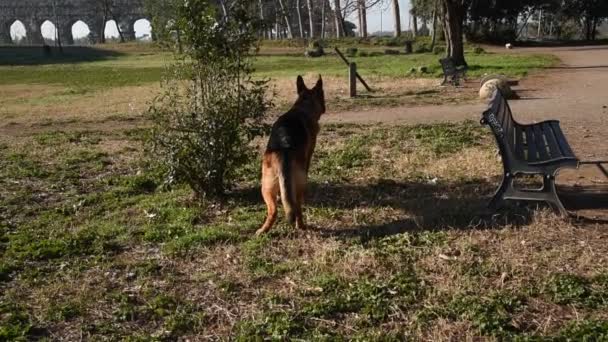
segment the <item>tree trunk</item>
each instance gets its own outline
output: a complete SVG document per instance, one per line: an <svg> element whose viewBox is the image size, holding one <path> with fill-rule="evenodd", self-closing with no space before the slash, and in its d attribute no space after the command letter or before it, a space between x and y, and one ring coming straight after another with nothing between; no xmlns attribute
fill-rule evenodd
<svg viewBox="0 0 608 342"><path fill-rule="evenodd" d="M262 38L265 39L266 37L266 27L264 11L263 0L259 0L258 4L259 8L260 21L262 22L262 26L261 31L260 33Z"/></svg>
<svg viewBox="0 0 608 342"><path fill-rule="evenodd" d="M357 3L357 9L358 21L358 25L357 25L359 33L359 37L363 37L362 28L363 24L362 23L362 16L361 5L360 0L358 0Z"/></svg>
<svg viewBox="0 0 608 342"><path fill-rule="evenodd" d="M325 39L326 27L326 15L327 1L329 0L322 0L322 10L321 17L322 15L321 28L321 39Z"/></svg>
<svg viewBox="0 0 608 342"><path fill-rule="evenodd" d="M275 38L276 40L280 39L280 31L281 29L279 21L280 21L279 18L278 12L275 16Z"/></svg>
<svg viewBox="0 0 608 342"><path fill-rule="evenodd" d="M292 40L293 36L290 20L287 12L284 5L283 0L278 0L280 7L282 17L283 16L285 24L287 31L287 38Z"/></svg>
<svg viewBox="0 0 608 342"><path fill-rule="evenodd" d="M542 32L543 34L542 27L543 12L541 8L539 11L538 24L537 39L542 39Z"/></svg>
<svg viewBox="0 0 608 342"><path fill-rule="evenodd" d="M365 0L360 0L361 2L362 22L361 32L363 33L363 37L365 38L368 37L367 15L367 8L365 2Z"/></svg>
<svg viewBox="0 0 608 342"><path fill-rule="evenodd" d="M310 38L314 38L315 37L314 26L314 14L313 9L312 0L307 0L307 6L309 17L309 36Z"/></svg>
<svg viewBox="0 0 608 342"><path fill-rule="evenodd" d="M359 36L364 38L368 36L367 27L367 9L366 5L365 0L357 0L357 8L359 23Z"/></svg>
<svg viewBox="0 0 608 342"><path fill-rule="evenodd" d="M412 14L413 32L412 31L413 37L417 37L418 35L418 29L417 16L414 14Z"/></svg>
<svg viewBox="0 0 608 342"><path fill-rule="evenodd" d="M227 9L225 5L224 0L220 0L220 3L222 11L224 17L224 21L226 21L228 16Z"/></svg>
<svg viewBox="0 0 608 342"><path fill-rule="evenodd" d="M340 38L344 36L343 26L343 21L341 11L341 1L339 0L334 0L334 12L335 20L336 38Z"/></svg>
<svg viewBox="0 0 608 342"><path fill-rule="evenodd" d="M463 26L466 10L464 6L456 0L443 0L444 23L446 36L446 43L448 43L448 52L447 56L451 58L457 66L466 65L464 54L463 31Z"/></svg>
<svg viewBox="0 0 608 342"><path fill-rule="evenodd" d="M437 29L437 16L438 4L436 0L433 11L432 28L431 48L431 51L433 51L436 44L437 34L436 35Z"/></svg>
<svg viewBox="0 0 608 342"><path fill-rule="evenodd" d="M300 34L300 38L304 38L304 30L302 17L301 8L301 0L296 0L296 11L298 19L298 25Z"/></svg>
<svg viewBox="0 0 608 342"><path fill-rule="evenodd" d="M392 2L393 6L394 22L394 36L398 38L401 34L401 24L400 11L399 4L398 0L393 0Z"/></svg>
<svg viewBox="0 0 608 342"><path fill-rule="evenodd" d="M591 40L596 40L597 34L597 27L600 21L596 16L593 21L593 26L591 36Z"/></svg>

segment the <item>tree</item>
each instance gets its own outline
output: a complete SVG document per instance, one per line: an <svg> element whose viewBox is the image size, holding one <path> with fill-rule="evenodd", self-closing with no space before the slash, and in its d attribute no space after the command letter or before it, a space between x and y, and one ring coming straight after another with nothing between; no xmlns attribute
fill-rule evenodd
<svg viewBox="0 0 608 342"><path fill-rule="evenodd" d="M145 10L150 19L154 40L162 46L168 47L172 47L176 41L180 52L181 50L181 36L177 25L178 12L180 4L180 0L145 0L144 5Z"/></svg>
<svg viewBox="0 0 608 342"><path fill-rule="evenodd" d="M334 12L335 26L336 38L340 38L344 36L344 26L342 14L342 10L341 1L339 0L334 0Z"/></svg>
<svg viewBox="0 0 608 342"><path fill-rule="evenodd" d="M307 0L307 6L309 18L309 36L310 38L314 38L315 36L314 19L313 21L314 16L312 0Z"/></svg>
<svg viewBox="0 0 608 342"><path fill-rule="evenodd" d="M300 38L304 38L304 30L302 17L301 8L301 0L296 0L296 11L298 20L298 24L300 36Z"/></svg>
<svg viewBox="0 0 608 342"><path fill-rule="evenodd" d="M587 40L595 40L597 36L597 28L601 21L608 17L608 1L604 0L565 0L564 12L570 17L578 19L579 17L581 19L583 31L583 37Z"/></svg>
<svg viewBox="0 0 608 342"><path fill-rule="evenodd" d="M394 21L394 36L398 38L401 34L401 22L400 11L399 0L392 0L393 7Z"/></svg>
<svg viewBox="0 0 608 342"><path fill-rule="evenodd" d="M359 33L360 37L367 37L367 10L365 6L365 1L363 0L358 0L357 3L358 15L359 29Z"/></svg>
<svg viewBox="0 0 608 342"><path fill-rule="evenodd" d="M441 0L442 2L444 29L446 37L447 51L447 56L452 59L453 59L456 65L466 65L464 53L463 31L464 23L471 0Z"/></svg>
<svg viewBox="0 0 608 342"><path fill-rule="evenodd" d="M288 13L285 6L284 5L284 0L278 0L280 7L281 16L283 17L287 31L287 38L292 40L293 36L291 25L291 24Z"/></svg>
<svg viewBox="0 0 608 342"><path fill-rule="evenodd" d="M154 102L149 111L149 115L153 124L151 135L152 157L161 164L169 183L187 183L199 198L221 198L236 180L242 167L254 159L255 152L250 143L265 132L265 114L271 104L267 101L268 81L252 78L253 48L258 39L259 25L250 6L256 0L237 0L228 5L224 14L218 15L219 8L208 0L180 1L175 26L182 32L185 46L184 54L178 54L174 64L164 77L162 84L164 92Z"/></svg>

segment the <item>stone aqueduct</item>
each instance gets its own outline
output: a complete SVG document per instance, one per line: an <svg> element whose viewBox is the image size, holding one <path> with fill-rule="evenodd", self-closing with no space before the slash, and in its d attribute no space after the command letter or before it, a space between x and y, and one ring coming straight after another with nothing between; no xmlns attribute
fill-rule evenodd
<svg viewBox="0 0 608 342"><path fill-rule="evenodd" d="M115 20L125 40L131 40L135 39L134 25L137 20L146 18L142 0L11 0L0 0L0 45L7 44L12 44L11 33L11 25L18 20L25 26L28 44L36 45L44 43L40 26L47 20L53 23L63 44L73 44L72 27L77 21L83 21L89 28L90 32L89 37L90 41L97 43L101 42L104 36L105 20ZM112 4L109 17L104 18L104 2Z"/></svg>

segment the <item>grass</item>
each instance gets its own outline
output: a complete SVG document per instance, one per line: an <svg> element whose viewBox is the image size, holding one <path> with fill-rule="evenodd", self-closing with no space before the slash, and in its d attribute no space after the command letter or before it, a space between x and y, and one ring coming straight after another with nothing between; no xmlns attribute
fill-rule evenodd
<svg viewBox="0 0 608 342"><path fill-rule="evenodd" d="M141 119L141 114L157 94L163 72L172 59L171 53L158 51L147 45L135 44L101 47L66 48L65 55L46 58L38 48L0 48L0 117L9 123L22 124L39 124L44 121L53 122L65 121L104 120L119 116L131 119ZM358 64L360 72L373 87L374 92L360 92L360 97L353 99L347 96L346 68L335 54L314 59L302 57L301 48L289 47L287 52L267 53L272 47L263 47L260 55L254 62L257 77L271 77L275 92L274 101L280 111L291 105L294 95L293 87L296 75L303 74L311 78L321 73L326 79L326 98L332 102L332 110L363 110L373 108L412 105L454 104L472 101L476 96L474 87L463 90L436 87L441 73L437 55L429 53L408 55L387 55L353 58ZM478 54L467 52L471 77L478 77L485 73L501 73L518 78L533 70L555 65L555 58L541 55ZM382 46L361 45L361 49L382 49ZM429 70L425 73L410 71L423 66ZM104 106L89 105L100 100L104 102Z"/></svg>
<svg viewBox="0 0 608 342"><path fill-rule="evenodd" d="M306 215L311 228L295 232L281 221L268 236L253 237L266 212L258 193L259 161L253 161L224 205L194 203L185 187L166 188L140 157L143 130L130 128L62 130L52 125L0 139L0 340L63 339L159 340L204 339L403 340L489 339L506 340L568 339L592 341L608 334L606 249L602 226L578 226L558 219L541 208L513 208L488 216L484 207L501 175L491 136L474 121L454 124L370 126L347 124L323 126L312 168Z"/></svg>
<svg viewBox="0 0 608 342"><path fill-rule="evenodd" d="M424 66L428 68L428 74L414 74L413 76L426 78L439 77L442 73L441 67L438 62L440 56L428 53L426 54L402 55L387 55L372 57L359 57L351 58L351 62L356 62L360 74L364 76L393 77L391 78L411 77L410 69ZM291 77L300 73L318 73L331 76L343 76L347 75L347 69L339 58L333 54L313 59L304 57L286 56L269 56L259 58L255 64L258 75L272 77ZM555 61L554 57L542 55L534 55L524 56L518 55L488 54L468 54L467 58L471 77L479 77L487 73L498 73L513 77L523 77L531 70L553 65Z"/></svg>
<svg viewBox="0 0 608 342"><path fill-rule="evenodd" d="M262 238L253 235L266 216L259 192L259 158L242 169L241 179L224 204L195 202L184 186L167 186L142 155L146 123L139 117L168 56L140 46L120 45L105 51L81 51L86 58L69 55L51 62L21 50L0 58L0 63L18 61L0 68L0 115L7 120L0 135L0 341L7 340L271 340L589 340L602 340L608 336L608 268L605 225L562 221L541 207L509 207L495 214L484 209L502 173L491 136L477 122L443 123L428 125L373 125L337 124L323 126L311 170L306 209L307 230L297 231L287 226L280 214L278 226ZM420 78L437 76L434 54L356 58L362 72L372 78L378 91L368 97L352 100L340 96L343 67L333 55L311 61L302 57L271 54L256 61L260 75L275 77L279 99L292 99L292 77L297 73L323 73L327 79L329 100L341 108L455 101L456 93L436 90L435 81ZM516 77L555 62L546 56L469 55L472 74L499 71ZM409 75L409 67L429 65L428 75ZM370 43L362 49L383 48Z"/></svg>
<svg viewBox="0 0 608 342"><path fill-rule="evenodd" d="M163 53L155 54L130 54L115 56L99 61L90 61L78 64L61 64L0 67L3 76L0 80L0 85L21 84L59 84L69 87L81 88L85 86L96 89L110 86L117 87L159 82L165 64L170 63L170 56ZM319 58L311 58L292 56L262 56L257 58L254 64L257 76L277 78L294 78L297 74L315 73L327 76L344 77L347 71L342 61L336 55L329 55ZM389 55L373 57L361 57L351 59L357 63L360 74L367 76L389 77L396 78L411 77L410 70L422 66L428 67L428 74L413 75L417 77L437 77L441 75L441 68L438 62L439 56L429 53L409 55ZM553 57L541 55L521 56L522 55L470 54L468 58L471 77L478 77L486 73L500 73L513 77L525 76L530 70L553 65L556 61Z"/></svg>

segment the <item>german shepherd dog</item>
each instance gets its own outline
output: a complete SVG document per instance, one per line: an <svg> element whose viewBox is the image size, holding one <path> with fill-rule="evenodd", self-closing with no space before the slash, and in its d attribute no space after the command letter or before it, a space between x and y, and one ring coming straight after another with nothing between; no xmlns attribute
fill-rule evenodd
<svg viewBox="0 0 608 342"><path fill-rule="evenodd" d="M276 220L277 214L277 195L280 194L287 220L291 225L295 224L298 229L304 228L303 212L302 208L310 163L315 147L318 133L320 129L319 122L321 116L326 111L322 77L320 76L315 86L311 89L307 88L302 77L298 76L296 84L297 88L298 98L291 109L277 119L272 128L268 144L263 157L262 170L261 190L263 198L267 206L267 217L264 224L255 234L259 235L265 233L271 229Z"/></svg>

